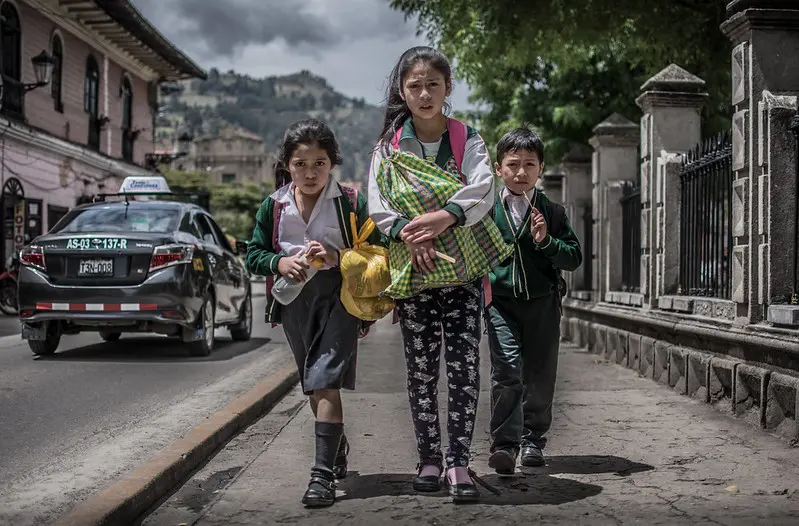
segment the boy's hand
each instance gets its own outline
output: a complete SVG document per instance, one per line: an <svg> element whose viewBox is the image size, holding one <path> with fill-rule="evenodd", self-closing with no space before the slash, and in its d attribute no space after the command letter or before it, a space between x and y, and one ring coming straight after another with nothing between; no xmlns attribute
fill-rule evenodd
<svg viewBox="0 0 799 526"><path fill-rule="evenodd" d="M290 257L284 257L279 260L277 270L281 275L286 277L293 282L298 283L303 282L308 278L305 270L309 268L308 263L304 254L300 254Z"/></svg>
<svg viewBox="0 0 799 526"><path fill-rule="evenodd" d="M531 232L536 243L540 243L543 242L547 234L547 225L544 216L537 208L533 208L531 212Z"/></svg>
<svg viewBox="0 0 799 526"><path fill-rule="evenodd" d="M337 251L330 249L318 241L311 241L307 247L306 256L309 261L318 258L324 259L325 264L331 266L337 266L339 259L339 255Z"/></svg>
<svg viewBox="0 0 799 526"><path fill-rule="evenodd" d="M457 218L452 214L445 210L437 210L439 211L426 213L413 219L401 230L400 237L403 242L420 243L430 241L435 239L457 222Z"/></svg>
<svg viewBox="0 0 799 526"><path fill-rule="evenodd" d="M411 257L411 262L413 267L416 271L424 274L433 271L435 268L435 261L436 255L433 241L431 240L420 243L416 243L408 241L405 242Z"/></svg>

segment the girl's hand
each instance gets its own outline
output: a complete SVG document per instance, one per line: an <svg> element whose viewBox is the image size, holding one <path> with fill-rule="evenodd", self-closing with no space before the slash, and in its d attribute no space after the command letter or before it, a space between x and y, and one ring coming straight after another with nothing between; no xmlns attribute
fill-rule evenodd
<svg viewBox="0 0 799 526"><path fill-rule="evenodd" d="M425 274L435 270L435 261L436 255L434 246L434 242L431 240L420 243L416 243L408 241L405 242L410 254L413 268L418 272Z"/></svg>
<svg viewBox="0 0 799 526"><path fill-rule="evenodd" d="M281 258L278 263L278 272L283 276L295 283L300 283L305 281L307 277L305 270L309 268L308 263L304 254L300 254L295 256Z"/></svg>
<svg viewBox="0 0 799 526"><path fill-rule="evenodd" d="M543 242L547 234L547 225L544 216L537 208L533 208L531 212L531 232L536 243L540 243Z"/></svg>
<svg viewBox="0 0 799 526"><path fill-rule="evenodd" d="M439 211L426 213L413 219L401 230L400 237L404 242L421 243L433 240L437 238L445 231L457 222L457 218L452 214L445 210L437 210Z"/></svg>
<svg viewBox="0 0 799 526"><path fill-rule="evenodd" d="M339 261L339 256L338 251L332 250L321 243L317 241L311 241L306 252L306 257L310 260L320 258L324 260L325 264L332 266L336 266Z"/></svg>

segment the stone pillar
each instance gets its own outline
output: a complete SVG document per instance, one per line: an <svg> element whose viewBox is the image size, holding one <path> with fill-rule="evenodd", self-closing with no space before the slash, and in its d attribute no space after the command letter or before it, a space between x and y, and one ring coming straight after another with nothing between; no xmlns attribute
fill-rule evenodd
<svg viewBox="0 0 799 526"><path fill-rule="evenodd" d="M795 237L793 231L795 219L796 193L795 150L792 156L788 128L791 111L796 109L795 95L799 94L799 69L795 65L799 50L799 4L789 0L736 0L727 5L727 19L720 27L733 43L732 60L732 102L734 109L732 132L733 146L733 219L732 298L737 304L736 322L743 324L760 322L765 318L768 305L784 300L789 288L794 292L793 276ZM768 312L769 319L780 324L799 316L786 307L775 307L773 318Z"/></svg>
<svg viewBox="0 0 799 526"><path fill-rule="evenodd" d="M561 204L564 202L564 175L560 172L560 168L558 165L555 169L544 174L542 183L543 185L544 192L551 201Z"/></svg>
<svg viewBox="0 0 799 526"><path fill-rule="evenodd" d="M701 120L700 111L707 97L703 90L705 82L675 64L671 64L643 84L641 88L642 93L635 101L645 114L641 119L641 146L640 150L641 196L642 213L641 222L641 288L645 308L655 308L658 304L658 292L669 290L666 279L673 280L673 271L665 272L666 267L673 265L673 258L666 259L665 254L674 250L679 256L679 245L663 245L667 241L674 242L674 236L666 236L665 226L679 220L679 211L670 219L663 201L668 196L679 194L679 181L674 170L665 170L670 161L666 161L660 182L663 186L658 190L658 159L663 152L683 153L696 146L701 138ZM679 223L677 223L677 236L679 232Z"/></svg>
<svg viewBox="0 0 799 526"><path fill-rule="evenodd" d="M561 167L564 174L564 204L573 229L579 240L583 251L583 261L581 268L565 277L569 286L570 296L580 299L590 299L592 266L593 265L591 240L592 232L591 224L586 225L586 217L590 217L592 212L592 193L591 170L592 149L588 146L579 144L575 146L563 159Z"/></svg>
<svg viewBox="0 0 799 526"><path fill-rule="evenodd" d="M595 266L593 271L595 300L602 301L608 292L621 290L622 281L622 229L620 200L622 196L622 184L626 181L635 181L637 177L637 157L636 148L639 142L638 127L620 114L613 114L593 129L595 135L589 141L594 150L593 161L593 194L592 199L594 215L594 243L593 247Z"/></svg>
<svg viewBox="0 0 799 526"><path fill-rule="evenodd" d="M681 195L679 177L679 172L682 165L681 155L663 151L657 159L657 182L654 201L657 205L659 219L656 225L655 240L655 245L658 249L658 256L655 263L655 290L658 297L677 294L679 285L681 202Z"/></svg>

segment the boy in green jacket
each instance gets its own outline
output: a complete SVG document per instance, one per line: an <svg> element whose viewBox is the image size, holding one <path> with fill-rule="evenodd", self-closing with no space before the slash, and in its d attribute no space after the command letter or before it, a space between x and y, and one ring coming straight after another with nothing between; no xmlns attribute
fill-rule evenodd
<svg viewBox="0 0 799 526"><path fill-rule="evenodd" d="M497 175L504 180L505 188L498 193L493 213L495 221L507 242L514 247L514 254L491 272L493 300L486 313L491 359L491 454L488 465L502 475L513 475L520 451L522 466L541 466L545 463L542 451L546 443L545 435L550 427L559 347L561 307L560 270L575 271L583 261L580 244L571 227L562 205L552 202L535 187L544 167L544 150L542 140L532 130L521 128L507 133L497 144L495 168Z"/></svg>

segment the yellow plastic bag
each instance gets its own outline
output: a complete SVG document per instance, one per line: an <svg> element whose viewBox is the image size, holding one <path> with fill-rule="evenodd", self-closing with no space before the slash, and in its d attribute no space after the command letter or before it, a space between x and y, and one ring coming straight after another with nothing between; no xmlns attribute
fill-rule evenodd
<svg viewBox="0 0 799 526"><path fill-rule="evenodd" d="M353 233L357 233L353 248L340 251L340 268L343 280L341 292L341 301L347 311L354 316L362 320L373 321L379 320L394 309L394 302L388 297L380 294L392 283L388 263L388 248L371 245L366 242L375 227L373 220L369 218L358 233L355 214L351 212L350 219Z"/></svg>

